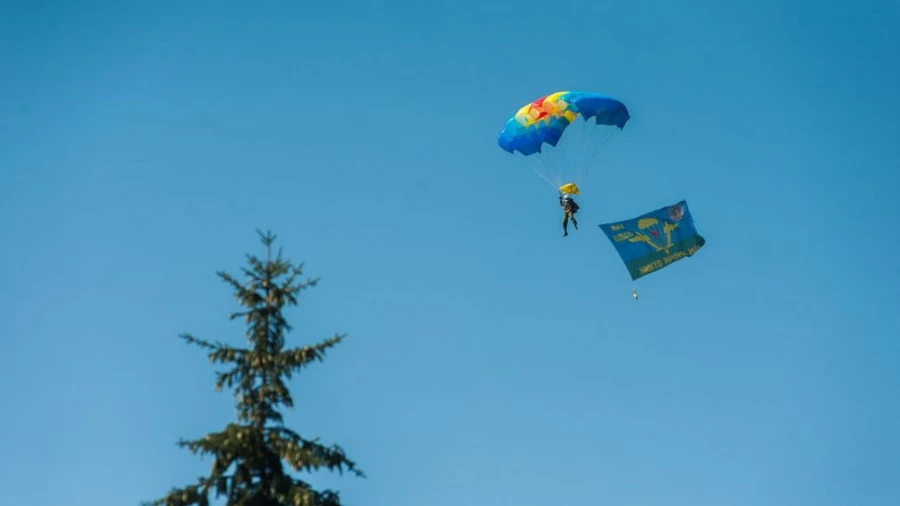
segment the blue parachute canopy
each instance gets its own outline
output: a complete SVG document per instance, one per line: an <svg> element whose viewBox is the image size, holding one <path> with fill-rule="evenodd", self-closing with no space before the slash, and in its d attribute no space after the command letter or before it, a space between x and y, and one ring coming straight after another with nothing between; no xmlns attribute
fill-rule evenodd
<svg viewBox="0 0 900 506"><path fill-rule="evenodd" d="M520 108L506 123L497 140L500 147L511 153L518 151L526 156L541 152L544 142L555 147L567 128L579 115L586 121L593 118L597 126L615 127L622 129L630 118L629 111L622 102L614 98L593 92L573 91L561 91L540 98Z"/></svg>

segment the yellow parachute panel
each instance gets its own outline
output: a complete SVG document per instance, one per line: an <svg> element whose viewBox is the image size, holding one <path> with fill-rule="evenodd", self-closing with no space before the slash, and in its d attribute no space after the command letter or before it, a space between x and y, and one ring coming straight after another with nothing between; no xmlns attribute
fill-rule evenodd
<svg viewBox="0 0 900 506"><path fill-rule="evenodd" d="M580 194L579 188L575 184L571 183L567 183L567 184L560 186L558 189L561 193L573 195L577 195Z"/></svg>

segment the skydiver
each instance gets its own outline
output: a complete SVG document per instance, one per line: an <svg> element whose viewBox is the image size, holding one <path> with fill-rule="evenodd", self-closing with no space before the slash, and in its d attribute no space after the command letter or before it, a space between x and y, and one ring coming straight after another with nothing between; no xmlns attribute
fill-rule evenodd
<svg viewBox="0 0 900 506"><path fill-rule="evenodd" d="M578 225L574 215L578 212L579 206L570 195L561 193L559 196L559 202L564 211L562 224L564 232L563 237L568 236L567 228L569 219L571 219L576 230L578 229Z"/></svg>

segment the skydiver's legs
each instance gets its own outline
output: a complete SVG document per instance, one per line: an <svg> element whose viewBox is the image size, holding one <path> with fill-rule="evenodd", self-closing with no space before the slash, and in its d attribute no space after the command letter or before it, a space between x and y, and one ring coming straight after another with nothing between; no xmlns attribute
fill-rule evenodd
<svg viewBox="0 0 900 506"><path fill-rule="evenodd" d="M571 220L576 230L578 229L578 224L573 212L568 210L564 212L563 223L564 237L568 235L567 229L569 218Z"/></svg>

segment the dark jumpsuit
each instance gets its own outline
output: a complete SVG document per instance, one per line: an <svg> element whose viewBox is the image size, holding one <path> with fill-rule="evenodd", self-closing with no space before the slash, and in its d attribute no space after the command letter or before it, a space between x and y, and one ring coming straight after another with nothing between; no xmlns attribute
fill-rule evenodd
<svg viewBox="0 0 900 506"><path fill-rule="evenodd" d="M578 225L574 215L578 212L579 208L578 204L571 198L565 200L561 195L559 198L560 204L564 212L562 224L563 224L564 236L568 235L567 229L569 220L570 218L577 231Z"/></svg>

